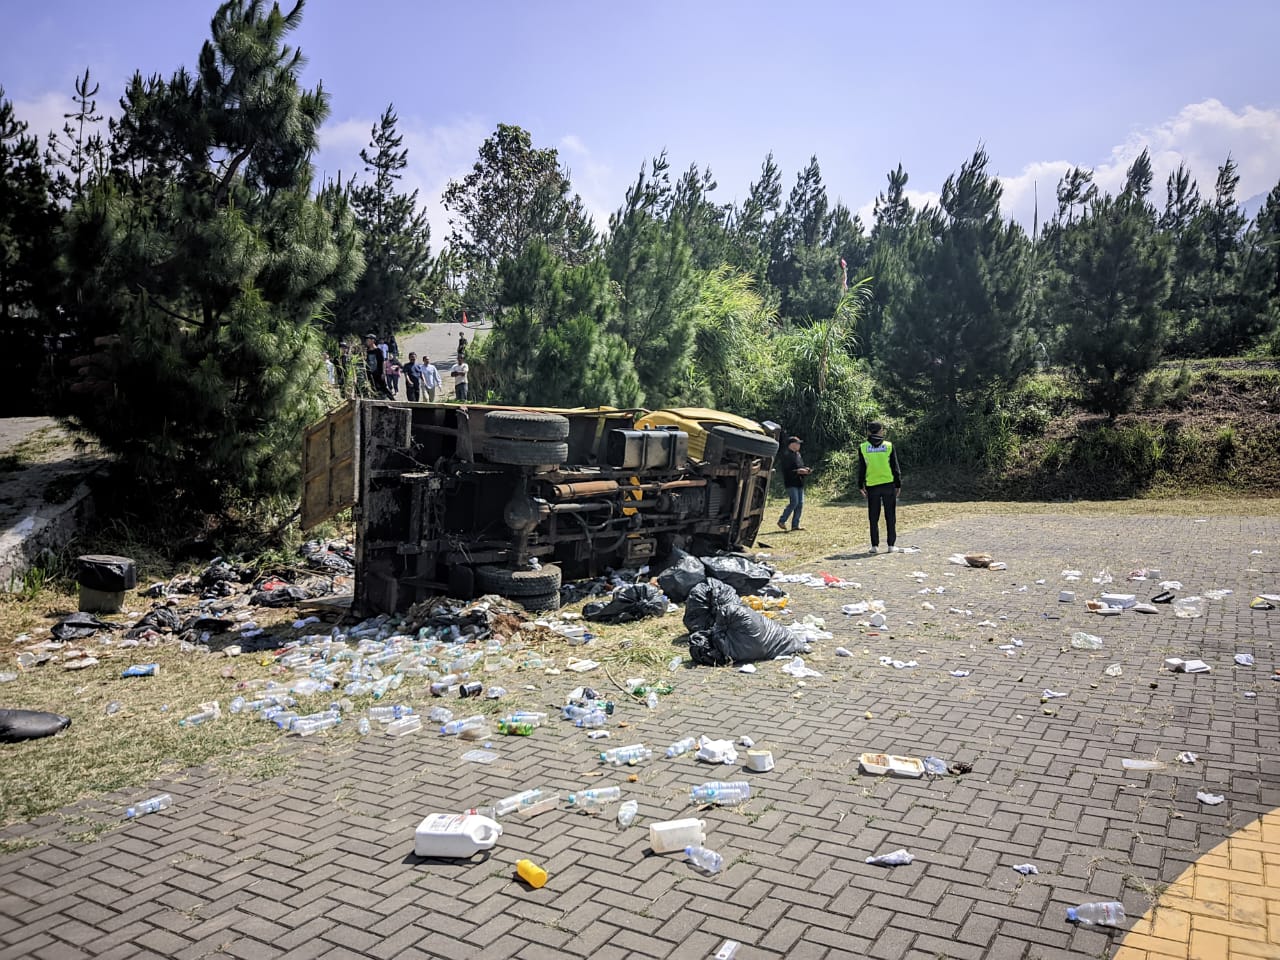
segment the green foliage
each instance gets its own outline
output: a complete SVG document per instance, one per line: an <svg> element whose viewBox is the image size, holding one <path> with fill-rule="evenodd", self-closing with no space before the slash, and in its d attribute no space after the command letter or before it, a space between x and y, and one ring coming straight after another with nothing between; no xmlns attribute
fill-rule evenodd
<svg viewBox="0 0 1280 960"><path fill-rule="evenodd" d="M54 240L60 218L51 196L51 183L39 158L36 140L27 135L27 124L15 118L12 105L0 87L0 374L5 382L4 400L0 407L6 415L35 413L41 409L36 390L40 373L45 366L44 335L52 330L49 324L53 303L51 294L55 285L51 267L55 254Z"/></svg>
<svg viewBox="0 0 1280 960"><path fill-rule="evenodd" d="M632 351L610 327L617 308L617 293L601 260L574 267L560 262L544 244L535 241L517 259L504 261L500 269L500 310L492 331L471 360L473 381L497 403L575 406L583 405L638 406L643 402L642 388L632 362Z"/></svg>
<svg viewBox="0 0 1280 960"><path fill-rule="evenodd" d="M687 358L684 372L685 402L734 412L759 411L761 397L771 394L771 385L781 373L772 339L776 328L776 318L771 308L766 305L751 276L726 265L701 276L699 284L699 298L694 307L695 348Z"/></svg>
<svg viewBox="0 0 1280 960"><path fill-rule="evenodd" d="M654 407L667 406L683 393L684 383L681 374L693 344L694 308L697 296L697 280L683 222L671 216L674 197L669 180L665 154L653 159L647 175L643 167L634 185L627 192L625 203L609 220L609 236L603 256L621 297L609 328L634 350L634 366L647 402Z"/></svg>
<svg viewBox="0 0 1280 960"><path fill-rule="evenodd" d="M350 203L355 224L362 234L365 268L353 290L337 298L332 307L331 335L339 339L360 338L369 331L390 336L426 319L429 302L438 301L443 283L429 249L430 228L425 213L418 208L417 191L402 193L395 188L408 162L408 153L396 128L398 118L390 105L372 131L370 146L360 152L369 181L346 188L344 199Z"/></svg>
<svg viewBox="0 0 1280 960"><path fill-rule="evenodd" d="M362 268L357 235L346 207L312 199L309 159L328 108L325 93L298 88L301 54L283 43L300 22L301 3L286 14L257 0L232 0L219 7L194 77L179 69L168 81L135 75L126 91L112 144L112 172L88 185L70 211L64 263L70 282L95 308L80 318L87 333L110 335L74 394L69 417L119 457L121 466L143 491L198 511L230 512L247 500L264 505L297 495L301 428L323 410L318 336L311 320Z"/></svg>
<svg viewBox="0 0 1280 960"><path fill-rule="evenodd" d="M1163 307L1168 287L1166 246L1156 231L1153 209L1136 193L1146 177L1141 156L1130 170L1131 189L1116 197L1095 198L1082 218L1063 230L1059 268L1050 281L1057 320L1062 326L1062 357L1080 379L1091 407L1114 416L1128 407L1142 377L1158 363L1164 338L1165 318Z"/></svg>
<svg viewBox="0 0 1280 960"><path fill-rule="evenodd" d="M467 300L478 309L489 309L496 301L498 267L504 259L518 259L534 241L545 245L557 258L574 265L583 263L594 253L595 233L579 196L569 197L571 185L554 148L534 149L531 134L517 126L499 124L496 130L480 147L479 157L471 172L460 181L451 181L443 194L443 205L450 214L450 247L468 276Z"/></svg>

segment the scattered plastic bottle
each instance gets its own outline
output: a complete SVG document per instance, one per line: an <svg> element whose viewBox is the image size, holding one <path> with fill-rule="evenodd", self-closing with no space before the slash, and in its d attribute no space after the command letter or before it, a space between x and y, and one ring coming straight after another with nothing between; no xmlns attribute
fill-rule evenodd
<svg viewBox="0 0 1280 960"><path fill-rule="evenodd" d="M191 715L179 721L179 726L194 726L220 718L220 711L216 705Z"/></svg>
<svg viewBox="0 0 1280 960"><path fill-rule="evenodd" d="M484 806L469 809L463 812L466 815L476 815L485 817L491 819L496 819L498 815L496 806Z"/></svg>
<svg viewBox="0 0 1280 960"><path fill-rule="evenodd" d="M548 716L545 712L527 711L518 711L510 715L511 719L517 722L528 723L536 728L546 722Z"/></svg>
<svg viewBox="0 0 1280 960"><path fill-rule="evenodd" d="M506 735L530 736L535 729L534 725L528 722L515 720L514 718L503 718L498 721L498 733Z"/></svg>
<svg viewBox="0 0 1280 960"><path fill-rule="evenodd" d="M643 742L622 747L613 748L600 754L601 762L613 765L620 765L634 763L652 758L652 751L646 748Z"/></svg>
<svg viewBox="0 0 1280 960"><path fill-rule="evenodd" d="M401 736L417 732L422 729L421 717L415 714L411 714L394 720L387 724L385 731L389 736Z"/></svg>
<svg viewBox="0 0 1280 960"><path fill-rule="evenodd" d="M465 730L475 730L484 727L487 719L481 715L472 715L474 716L447 722L440 727L440 734L448 736L459 735Z"/></svg>
<svg viewBox="0 0 1280 960"><path fill-rule="evenodd" d="M697 739L693 737L686 737L669 745L666 749L666 758L673 758L695 750L698 745Z"/></svg>
<svg viewBox="0 0 1280 960"><path fill-rule="evenodd" d="M414 707L407 705L370 706L367 711L369 719L388 721L415 714Z"/></svg>
<svg viewBox="0 0 1280 960"><path fill-rule="evenodd" d="M323 716L300 717L294 720L290 727L290 732L306 737L329 727L335 726L341 722L340 716L329 715Z"/></svg>
<svg viewBox="0 0 1280 960"><path fill-rule="evenodd" d="M651 710L656 709L659 703L659 698L658 693L654 690L650 690L647 695L646 700L647 707Z"/></svg>
<svg viewBox="0 0 1280 960"><path fill-rule="evenodd" d="M1094 902L1067 909L1067 918L1069 922L1091 925L1118 927L1126 921L1125 911L1122 902Z"/></svg>
<svg viewBox="0 0 1280 960"><path fill-rule="evenodd" d="M450 709L443 707L436 707L431 710L428 718L431 722L440 723L446 723L453 719L453 713Z"/></svg>
<svg viewBox="0 0 1280 960"><path fill-rule="evenodd" d="M633 799L625 801L621 804L617 815L617 821L620 827L626 828L630 826L634 821L638 811L638 803Z"/></svg>
<svg viewBox="0 0 1280 960"><path fill-rule="evenodd" d="M1101 638L1082 631L1077 631L1072 634L1070 641L1070 646L1075 649L1094 650L1102 649L1103 643Z"/></svg>
<svg viewBox="0 0 1280 960"><path fill-rule="evenodd" d="M172 805L172 796L166 793L149 799L126 809L126 818L133 818L165 809Z"/></svg>
<svg viewBox="0 0 1280 960"><path fill-rule="evenodd" d="M538 788L532 788L500 800L494 805L496 815L505 816L525 806L529 806L538 801L542 795L542 790Z"/></svg>
<svg viewBox="0 0 1280 960"><path fill-rule="evenodd" d="M363 717L359 720L357 728L360 735L366 735L370 733L371 727L369 719L367 717Z"/></svg>
<svg viewBox="0 0 1280 960"><path fill-rule="evenodd" d="M585 715L575 720L575 726L582 728L601 728L605 726L607 721L607 716L602 710L592 710Z"/></svg>
<svg viewBox="0 0 1280 960"><path fill-rule="evenodd" d="M723 865L723 857L714 851L703 847L690 846L685 848L685 853L691 863L711 875L719 872Z"/></svg>
<svg viewBox="0 0 1280 960"><path fill-rule="evenodd" d="M121 702L117 700L113 700L106 705L104 712L109 716L118 713L123 706Z"/></svg>
<svg viewBox="0 0 1280 960"><path fill-rule="evenodd" d="M507 694L507 690L502 687L494 687L490 686L485 693L486 698L495 700L500 699Z"/></svg>
<svg viewBox="0 0 1280 960"><path fill-rule="evenodd" d="M617 786L610 786L601 788L591 789L569 794L567 801L571 807L588 807L615 801L621 799L621 788Z"/></svg>
<svg viewBox="0 0 1280 960"><path fill-rule="evenodd" d="M690 788L690 800L694 803L700 803L711 802L719 805L739 803L749 799L750 793L750 784L746 782L722 782L714 781Z"/></svg>

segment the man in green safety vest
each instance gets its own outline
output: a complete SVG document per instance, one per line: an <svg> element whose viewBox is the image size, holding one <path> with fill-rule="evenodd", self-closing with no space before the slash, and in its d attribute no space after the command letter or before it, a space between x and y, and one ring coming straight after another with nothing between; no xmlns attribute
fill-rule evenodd
<svg viewBox="0 0 1280 960"><path fill-rule="evenodd" d="M888 552L896 552L896 500L901 488L901 476L897 456L892 443L883 438L883 426L878 422L871 422L868 429L868 439L859 445L858 487L868 503L870 533L870 553L876 553L879 545L879 521L882 505L885 517Z"/></svg>

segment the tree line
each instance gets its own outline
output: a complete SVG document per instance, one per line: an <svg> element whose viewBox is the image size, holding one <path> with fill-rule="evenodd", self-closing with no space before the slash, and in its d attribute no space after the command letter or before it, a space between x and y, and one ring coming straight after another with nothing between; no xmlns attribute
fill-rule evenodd
<svg viewBox="0 0 1280 960"><path fill-rule="evenodd" d="M1098 188L1089 169L1072 169L1056 187L1056 206L1029 232L1000 213L1001 187L981 146L943 183L938 204L911 206L903 166L890 171L869 224L828 195L816 156L797 174L789 192L771 154L741 203L720 203L709 167L673 171L665 154L645 161L603 230L594 225L557 154L517 126L502 124L480 145L475 165L443 193L450 233L435 253L419 196L399 186L408 161L393 105L374 124L359 181L317 183L311 163L328 110L328 92L300 85L301 53L286 42L302 19L302 2L286 12L257 0L230 0L218 7L194 70L130 79L104 135L90 72L75 80L76 110L42 148L0 89L0 343L10 407L53 409L98 439L144 488L166 490L201 514L288 500L297 493L299 431L333 400L324 387L322 350L370 330L387 334L469 310L494 324L471 360L473 392L504 403L637 406L704 405L783 422L821 454L849 446L872 416L957 425L979 397L1010 388L1039 364L1068 371L1093 409L1113 417L1127 409L1141 376L1162 358L1280 351L1280 183L1251 221L1240 210L1237 165L1227 157L1205 193L1183 166L1170 175L1158 205L1149 154L1139 155L1114 196Z"/></svg>

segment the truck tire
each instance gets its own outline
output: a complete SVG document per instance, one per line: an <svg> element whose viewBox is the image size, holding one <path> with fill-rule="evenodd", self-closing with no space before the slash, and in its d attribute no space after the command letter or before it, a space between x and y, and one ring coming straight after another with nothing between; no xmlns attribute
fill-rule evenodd
<svg viewBox="0 0 1280 960"><path fill-rule="evenodd" d="M555 591L544 594L539 594L532 596L523 596L514 598L527 612L534 613L557 610L561 605L559 592Z"/></svg>
<svg viewBox="0 0 1280 960"><path fill-rule="evenodd" d="M486 459L495 464L522 466L560 466L568 459L568 444L563 441L548 441L491 437L484 442L483 452Z"/></svg>
<svg viewBox="0 0 1280 960"><path fill-rule="evenodd" d="M570 426L568 419L559 415L535 411L513 411L502 410L488 412L485 416L485 432L489 437L516 440L562 441L568 438Z"/></svg>
<svg viewBox="0 0 1280 960"><path fill-rule="evenodd" d="M481 566L476 568L476 584L478 591L521 600L554 592L558 596L562 580L560 567L552 565L535 570L514 570L500 566Z"/></svg>
<svg viewBox="0 0 1280 960"><path fill-rule="evenodd" d="M774 457L778 450L778 442L770 437L749 432L725 425L715 425L709 431L723 440L725 451L739 453L754 457Z"/></svg>

